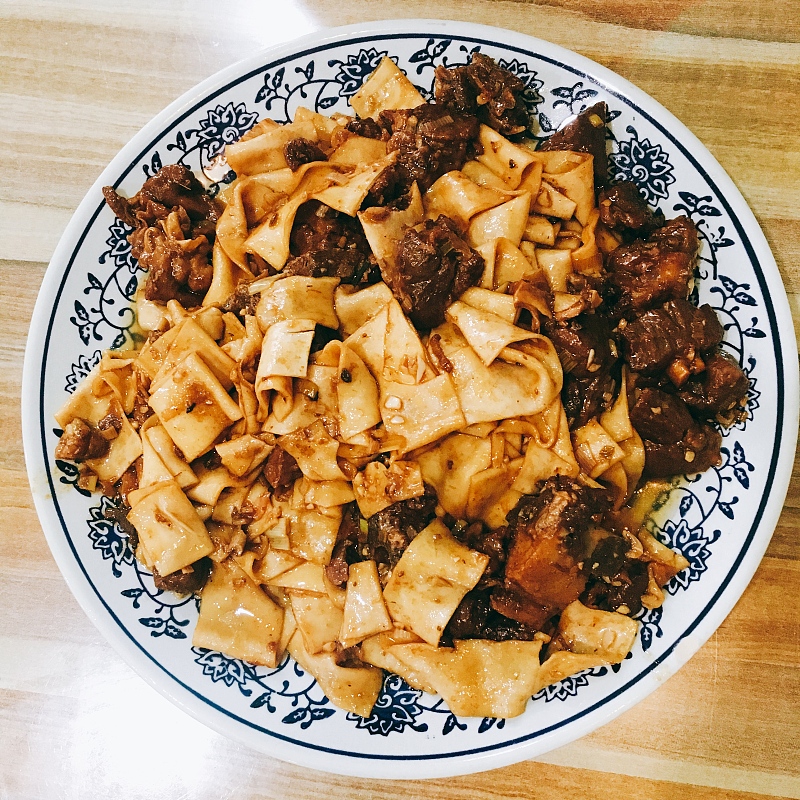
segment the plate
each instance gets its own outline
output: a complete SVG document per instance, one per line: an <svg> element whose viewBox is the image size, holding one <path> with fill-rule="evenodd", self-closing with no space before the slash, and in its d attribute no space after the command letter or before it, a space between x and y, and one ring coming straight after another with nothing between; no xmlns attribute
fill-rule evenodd
<svg viewBox="0 0 800 800"><path fill-rule="evenodd" d="M688 129L646 94L603 67L555 45L505 30L454 22L405 20L328 30L262 53L219 73L180 98L137 134L107 168L79 206L52 258L35 309L26 353L23 392L23 434L29 478L41 523L60 569L81 606L127 662L165 696L219 732L276 757L312 768L368 777L413 778L453 775L493 768L535 756L580 737L635 704L672 674L705 642L733 607L760 562L781 510L791 470L797 430L798 382L794 335L786 296L776 265L754 217L727 175ZM725 432L720 467L683 480L649 524L656 535L686 556L691 566L670 582L664 607L640 615L640 633L631 657L612 668L593 668L540 691L522 716L511 720L456 719L439 698L411 689L397 677L389 677L368 720L333 708L310 677L288 659L275 670L252 666L190 645L197 612L195 601L157 592L148 574L135 561L122 532L104 516L105 499L81 493L74 465L53 459L58 436L53 415L106 349L129 341L130 301L142 273L131 256L125 228L104 204L100 187L111 184L130 196L163 164L181 162L202 175L213 190L230 178L223 149L264 116L287 122L300 104L325 113L348 110L347 102L384 55L392 56L424 94L430 94L435 66L464 64L476 48L521 77L542 136L546 136L571 115L602 99L610 107L611 174L634 180L652 205L660 207L668 218L686 213L696 224L702 241L697 284L700 301L714 305L726 329L726 346L751 378L746 419Z"/></svg>

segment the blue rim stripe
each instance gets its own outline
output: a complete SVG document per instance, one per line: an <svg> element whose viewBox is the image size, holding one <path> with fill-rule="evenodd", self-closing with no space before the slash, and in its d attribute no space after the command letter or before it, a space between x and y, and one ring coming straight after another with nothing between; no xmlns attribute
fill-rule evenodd
<svg viewBox="0 0 800 800"><path fill-rule="evenodd" d="M85 239L105 204L101 202L95 210L77 242L59 285L48 326L42 358L39 408L42 451L54 507L71 550L86 580L107 612L139 650L177 684L192 695L229 718L267 735L307 749L360 759L399 761L426 761L468 756L507 748L533 740L566 726L604 706L637 684L670 656L681 642L697 628L731 582L751 544L762 518L767 501L767 494L762 495L753 523L734 563L715 594L687 628L663 654L621 687L580 712L538 731L496 744L444 753L411 755L373 754L349 751L319 745L280 734L241 717L207 698L175 676L140 643L116 615L95 586L78 554L59 505L50 464L44 415L45 369L56 312L69 274ZM355 37L347 41L332 42L292 54L248 72L206 96L182 114L148 144L121 174L114 186L118 186L154 145L189 116L225 92L267 70L296 59L349 44L372 43L385 40L442 38L499 48L556 66L597 85L645 118L668 138L695 168L725 208L741 239L755 272L768 316L776 364L777 392L776 421L781 422L785 413L783 356L776 316L762 268L743 226L716 184L697 160L663 125L625 96L598 79L561 61L516 46L477 37L423 33L397 33ZM782 426L776 423L776 432L766 485L771 485L775 475L782 442Z"/></svg>

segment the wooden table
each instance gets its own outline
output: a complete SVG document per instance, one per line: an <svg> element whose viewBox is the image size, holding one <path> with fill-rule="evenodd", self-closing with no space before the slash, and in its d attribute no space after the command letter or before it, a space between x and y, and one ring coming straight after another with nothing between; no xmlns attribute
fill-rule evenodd
<svg viewBox="0 0 800 800"><path fill-rule="evenodd" d="M127 139L172 99L215 71L263 47L328 26L382 18L436 16L504 26L565 45L619 72L655 97L693 130L733 177L758 218L775 253L797 320L800 314L800 15L797 0L762 2L731 0L448 0L307 0L203 2L43 2L2 0L0 12L0 325L5 334L0 366L0 798L93 798L412 797L673 798L800 796L800 512L800 481L796 466L783 513L765 559L738 605L713 637L681 671L639 705L594 734L532 762L461 779L386 783L329 776L278 762L222 738L173 707L135 675L108 646L74 601L49 553L32 505L22 455L19 403L23 350L32 307L48 260L73 210L98 174ZM181 748L167 756L164 744L174 732Z"/></svg>

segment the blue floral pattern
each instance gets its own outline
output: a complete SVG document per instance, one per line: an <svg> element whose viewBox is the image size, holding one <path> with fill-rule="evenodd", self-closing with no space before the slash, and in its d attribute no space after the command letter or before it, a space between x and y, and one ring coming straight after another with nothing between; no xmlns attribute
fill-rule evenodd
<svg viewBox="0 0 800 800"><path fill-rule="evenodd" d="M387 51L379 51L375 48L361 49L357 54L348 56L345 62L334 59L328 62L328 67L339 67L334 79L340 86L340 96L349 98L355 94L372 72L376 69L383 57L387 55Z"/></svg>
<svg viewBox="0 0 800 800"><path fill-rule="evenodd" d="M304 731L314 722L331 717L335 712L328 699L320 691L314 680L304 673L300 667L287 656L279 666L272 670L258 667L204 648L192 647L195 663L201 666L203 673L215 683L220 681L229 687L236 686L242 695L249 698L256 691L260 692L249 704L252 709L264 708L269 712L282 714L281 723L298 726ZM296 681L301 678L299 687Z"/></svg>
<svg viewBox="0 0 800 800"><path fill-rule="evenodd" d="M349 713L347 719L355 723L356 727L366 729L372 734L386 736L394 732L402 732L408 727L418 732L428 731L428 724L415 721L423 712L425 707L421 703L424 693L408 686L399 676L387 674L382 691L369 717L365 718Z"/></svg>
<svg viewBox="0 0 800 800"><path fill-rule="evenodd" d="M614 180L629 180L637 184L648 203L654 205L669 196L669 186L675 182L674 168L665 149L659 143L653 143L647 138L640 138L635 128L629 125L625 130L631 137L626 140L617 140L617 148L610 158L611 173Z"/></svg>
<svg viewBox="0 0 800 800"><path fill-rule="evenodd" d="M66 378L65 389L68 393L73 393L79 384L101 360L101 350L96 350L90 354L80 354L76 362L72 364L71 369Z"/></svg>
<svg viewBox="0 0 800 800"><path fill-rule="evenodd" d="M133 552L129 546L128 538L106 513L113 505L109 498L103 497L99 506L90 509L89 528L89 535L93 548L101 553L103 559L110 561L113 575L117 578L122 577L122 565L132 565L135 561Z"/></svg>
<svg viewBox="0 0 800 800"><path fill-rule="evenodd" d="M609 671L607 667L602 666L588 669L568 677L557 683L544 687L533 697L533 701L542 700L547 703L556 700L563 701L576 696L581 688L589 685L591 677L598 678L606 675Z"/></svg>
<svg viewBox="0 0 800 800"><path fill-rule="evenodd" d="M697 277L701 290L724 322L727 348L750 376L747 414L726 434L722 465L700 476L691 476L675 487L670 502L670 518L649 521L650 532L689 559L690 567L669 582L667 607L639 612L641 651L659 651L674 634L670 619L670 599L689 593L712 570L724 547L738 547L730 521L738 523L742 496L756 486L757 462L751 450L750 423L758 417L764 381L756 345L768 335L763 297L754 282L732 267L731 254L742 251L732 218L709 186L698 179L676 192L679 172L675 147L653 127L631 112L624 102L581 73L560 72L532 53L506 51L484 42L434 36L418 39L408 52L395 52L392 38L268 64L236 96L217 96L154 144L135 165L146 177L161 168L163 156L192 168L215 190L233 177L224 160L224 145L236 140L263 116L287 123L301 104L321 113L347 110L347 103L384 56L391 56L429 98L435 66L463 64L476 49L489 53L522 79L539 140L547 137L572 116L602 98L609 104L611 120L621 119L610 138L612 177L635 181L649 202L689 216L696 222L702 245ZM278 724L301 730L322 728L345 719L353 732L363 732L377 740L413 735L430 738L478 734L488 740L509 728L503 720L460 720L440 700L410 687L397 676L387 675L378 701L368 719L336 711L311 678L290 658L271 671L188 644L197 610L194 598L178 598L155 589L151 576L134 558L123 531L107 517L107 498L89 509L86 533L92 552L111 573L141 630L161 647L190 648L193 670L207 683L245 699L254 721L274 717ZM75 336L70 365L65 363L62 386L70 393L99 360L101 348L120 347L133 341L131 301L142 273L130 252L127 227L104 212L105 245L89 263L82 292L70 295L70 319ZM587 688L632 672L632 664L596 667L540 690L532 700L550 707L578 702ZM76 465L58 460L59 481L83 494Z"/></svg>

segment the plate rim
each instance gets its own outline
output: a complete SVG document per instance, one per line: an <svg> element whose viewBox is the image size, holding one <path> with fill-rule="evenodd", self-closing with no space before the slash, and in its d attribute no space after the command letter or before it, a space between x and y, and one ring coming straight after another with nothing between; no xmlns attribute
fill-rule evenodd
<svg viewBox="0 0 800 800"><path fill-rule="evenodd" d="M685 664L723 622L758 568L781 513L791 474L798 417L798 362L786 357L787 341L794 341L794 329L785 290L776 297L765 291L775 283L783 287L779 269L754 214L722 166L690 130L654 98L606 67L560 45L508 29L452 20L404 19L369 22L321 30L259 51L201 80L158 113L119 150L84 196L63 233L48 266L33 311L23 367L22 396L22 427L26 466L35 506L53 556L73 596L107 641L140 677L194 718L227 737L300 766L312 766L303 755L336 762L312 767L353 776L387 778L447 777L513 764L524 758L540 755L597 729L643 699ZM168 123L173 124L235 83L281 59L302 56L305 49L319 50L336 43L356 43L363 38L399 39L451 35L514 49L524 49L571 71L577 70L659 126L716 187L733 220L741 224L742 243L752 249L752 261L760 267L770 327L778 332L776 356L783 354L783 426L777 425L772 488L761 500L760 521L753 525L752 548L744 546L725 583L708 604L709 610L637 680L637 685L619 688L617 702L605 701L602 711L588 710L581 715L584 729L576 737L570 722L554 732L470 752L393 760L384 756L332 753L272 735L268 749L253 742L243 724L253 726L202 696L170 674L119 626L108 621L116 616L91 582L66 537L49 526L60 513L38 484L40 449L40 394L43 390L44 362L35 359L44 355L45 335L40 324L61 295L72 258L103 204L96 201L101 186L120 182ZM413 761L415 775L408 776L408 761Z"/></svg>

